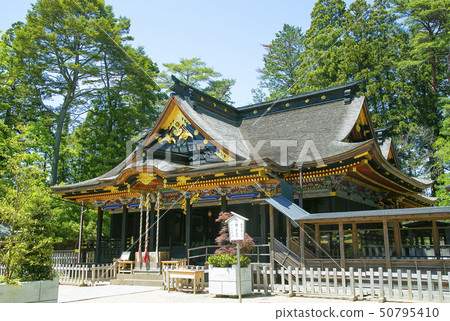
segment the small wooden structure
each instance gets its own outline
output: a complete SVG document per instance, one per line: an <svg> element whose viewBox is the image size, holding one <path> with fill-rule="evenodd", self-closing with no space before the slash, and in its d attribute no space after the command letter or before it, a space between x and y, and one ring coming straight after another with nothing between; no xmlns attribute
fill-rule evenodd
<svg viewBox="0 0 450 321"><path fill-rule="evenodd" d="M174 270L167 270L167 280L168 284L167 287L169 292L174 289L178 291L179 290L191 290L195 295L199 291L204 291L204 270L180 269L176 269Z"/></svg>
<svg viewBox="0 0 450 321"><path fill-rule="evenodd" d="M128 252L123 252L121 256L117 261L118 271L118 273L128 273L133 274L133 270L135 262L136 261L132 261L129 259L130 257L131 252L127 251Z"/></svg>

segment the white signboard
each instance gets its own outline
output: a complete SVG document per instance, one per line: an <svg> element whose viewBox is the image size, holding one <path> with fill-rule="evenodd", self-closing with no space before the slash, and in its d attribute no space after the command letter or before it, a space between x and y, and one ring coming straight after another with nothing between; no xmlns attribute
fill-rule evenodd
<svg viewBox="0 0 450 321"><path fill-rule="evenodd" d="M247 219L235 213L231 213L234 215L226 222L228 223L228 227L229 237L230 241L239 241L244 240L245 232L245 222Z"/></svg>

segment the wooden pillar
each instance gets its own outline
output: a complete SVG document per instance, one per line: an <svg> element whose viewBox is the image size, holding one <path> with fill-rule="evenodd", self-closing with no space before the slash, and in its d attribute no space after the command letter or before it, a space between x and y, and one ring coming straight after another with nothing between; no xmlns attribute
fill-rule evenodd
<svg viewBox="0 0 450 321"><path fill-rule="evenodd" d="M397 259L401 259L402 257L402 252L401 235L399 226L400 222L394 222L394 242L395 246L396 256Z"/></svg>
<svg viewBox="0 0 450 321"><path fill-rule="evenodd" d="M189 247L190 249L191 239L191 218L192 214L191 213L191 209L190 198L186 198L186 211L185 230L185 239L186 253L187 256L188 252Z"/></svg>
<svg viewBox="0 0 450 321"><path fill-rule="evenodd" d="M272 270L273 270L275 266L274 257L274 210L273 206L270 205L269 208L269 215L270 241L270 265Z"/></svg>
<svg viewBox="0 0 450 321"><path fill-rule="evenodd" d="M358 238L357 224L356 223L352 223L352 238L353 254L354 258L359 258L359 255Z"/></svg>
<svg viewBox="0 0 450 321"><path fill-rule="evenodd" d="M340 256L341 268L344 268L345 270L345 254L344 237L343 224L341 221L338 226L339 226L339 232L340 250Z"/></svg>
<svg viewBox="0 0 450 321"><path fill-rule="evenodd" d="M263 204L265 205L260 205L260 218L261 226L260 224L261 230L261 234L262 244L267 244L267 228L266 224L267 220L266 218L267 214L267 205Z"/></svg>
<svg viewBox="0 0 450 321"><path fill-rule="evenodd" d="M227 212L228 208L227 200L226 195L222 195L221 198L221 211L223 212Z"/></svg>
<svg viewBox="0 0 450 321"><path fill-rule="evenodd" d="M288 217L285 218L286 222L286 245L289 249L290 248L290 244L292 236L292 232L290 218Z"/></svg>
<svg viewBox="0 0 450 321"><path fill-rule="evenodd" d="M433 220L432 221L432 231L433 245L436 259L440 259L440 242L439 235L437 227L437 223L435 219Z"/></svg>
<svg viewBox="0 0 450 321"><path fill-rule="evenodd" d="M77 263L81 263L82 259L82 242L83 224L83 216L85 211L84 208L84 201L82 201L80 216L80 222L79 233L78 246Z"/></svg>
<svg viewBox="0 0 450 321"><path fill-rule="evenodd" d="M391 268L391 263L390 252L389 243L388 224L386 220L383 220L383 224L384 240L385 251L386 261L386 268L389 269Z"/></svg>
<svg viewBox="0 0 450 321"><path fill-rule="evenodd" d="M300 260L301 258L300 264L300 268L304 268L305 266L305 228L305 224L304 223L300 223L300 232L299 230L300 236Z"/></svg>
<svg viewBox="0 0 450 321"><path fill-rule="evenodd" d="M317 258L320 258L321 253L320 242L320 226L319 224L315 224L315 243L316 254Z"/></svg>
<svg viewBox="0 0 450 321"><path fill-rule="evenodd" d="M128 209L126 205L123 205L122 221L121 228L121 250L123 253L126 249L126 241L127 223Z"/></svg>
<svg viewBox="0 0 450 321"><path fill-rule="evenodd" d="M96 245L95 250L94 261L95 265L100 263L100 254L102 238L102 234L103 216L103 211L101 207L98 207L97 220L97 226Z"/></svg>
<svg viewBox="0 0 450 321"><path fill-rule="evenodd" d="M302 179L303 177L302 168L300 165L299 170L299 191L298 195L299 199L299 207L303 208L303 188Z"/></svg>
<svg viewBox="0 0 450 321"><path fill-rule="evenodd" d="M155 207L155 203L151 203L151 209L149 215L150 215L149 222L150 229L149 234L149 251L154 253L156 244L155 243L156 237L155 218L156 212Z"/></svg>

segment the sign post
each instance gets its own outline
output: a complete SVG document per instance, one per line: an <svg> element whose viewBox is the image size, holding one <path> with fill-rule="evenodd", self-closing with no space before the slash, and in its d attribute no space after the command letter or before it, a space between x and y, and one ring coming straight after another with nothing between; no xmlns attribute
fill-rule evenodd
<svg viewBox="0 0 450 321"><path fill-rule="evenodd" d="M226 221L228 224L229 237L230 241L237 241L237 291L240 303L242 303L241 288L241 284L240 261L240 241L244 240L245 236L245 223L248 219L236 213L232 212L231 213L233 216Z"/></svg>

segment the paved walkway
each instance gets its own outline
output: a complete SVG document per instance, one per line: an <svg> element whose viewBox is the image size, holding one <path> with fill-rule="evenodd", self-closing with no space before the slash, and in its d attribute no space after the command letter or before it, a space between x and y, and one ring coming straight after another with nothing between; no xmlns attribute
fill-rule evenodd
<svg viewBox="0 0 450 321"><path fill-rule="evenodd" d="M206 292L194 294L190 292L181 292L163 290L159 287L143 286L109 285L101 285L93 287L82 287L67 285L60 285L58 302L61 303L238 303L238 298L222 297L217 297ZM286 295L273 295L255 294L243 297L243 303L304 303L308 302L315 303L341 303L350 301L318 298L290 297Z"/></svg>

